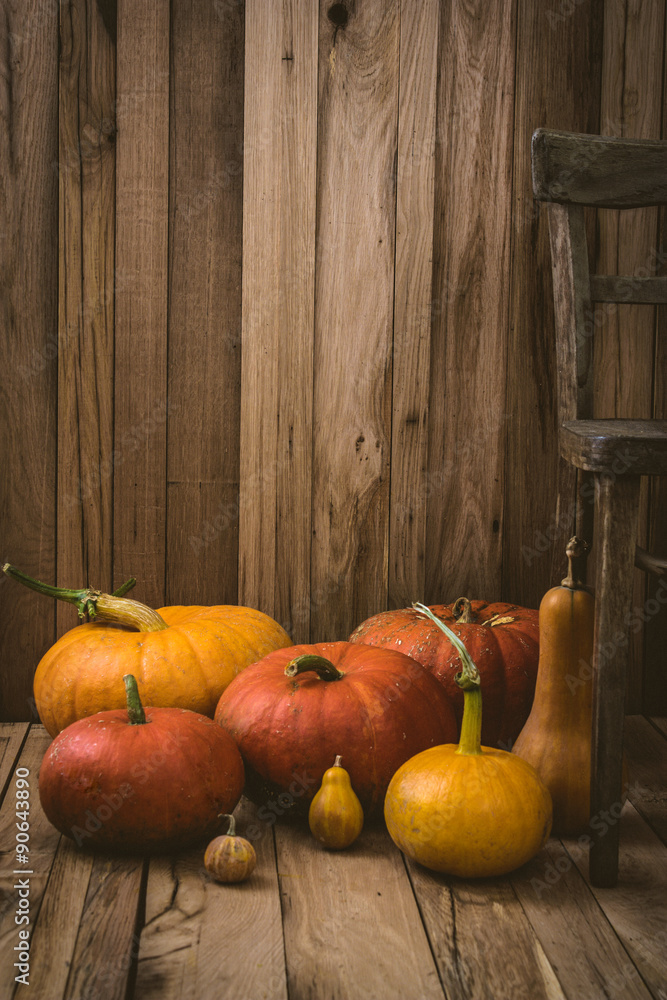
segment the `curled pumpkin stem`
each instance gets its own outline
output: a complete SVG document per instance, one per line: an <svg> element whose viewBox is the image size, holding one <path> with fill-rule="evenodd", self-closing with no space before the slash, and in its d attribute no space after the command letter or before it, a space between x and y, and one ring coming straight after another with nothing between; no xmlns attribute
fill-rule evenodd
<svg viewBox="0 0 667 1000"><path fill-rule="evenodd" d="M87 616L92 620L98 618L102 621L114 622L143 631L159 631L169 627L157 612L142 603L122 597L137 581L132 577L111 595L92 588L71 589L55 587L37 580L8 563L3 565L3 571L6 575L32 590L47 596L75 605L81 620Z"/></svg>
<svg viewBox="0 0 667 1000"><path fill-rule="evenodd" d="M464 691L464 709L459 743L456 753L466 755L476 755L482 753L481 742L482 704L480 675L465 646L459 637L425 605L414 602L413 607L432 621L445 633L458 653L461 661L462 669L455 677L456 684Z"/></svg>

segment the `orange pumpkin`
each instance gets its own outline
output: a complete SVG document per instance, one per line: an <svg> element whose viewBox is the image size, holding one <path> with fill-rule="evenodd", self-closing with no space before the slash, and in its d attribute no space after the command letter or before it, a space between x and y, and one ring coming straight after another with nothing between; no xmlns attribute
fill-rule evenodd
<svg viewBox="0 0 667 1000"><path fill-rule="evenodd" d="M75 604L83 617L84 611L98 620L79 625L64 634L42 657L34 677L34 698L41 721L52 737L75 721L100 711L124 708L123 675L132 674L136 679L142 701L154 707L180 707L212 717L221 694L240 671L273 650L291 645L291 639L281 626L268 616L252 608L233 606L173 606L154 610L138 602L92 590L65 590L44 585L6 564L4 573L41 593Z"/></svg>
<svg viewBox="0 0 667 1000"><path fill-rule="evenodd" d="M521 758L500 749L481 746L482 698L479 673L466 650L454 633L447 630L461 657L462 669L455 679L464 694L464 712L459 744L440 745L427 749L406 761L393 776L386 794L384 812L388 831L397 846L409 857L432 870L468 878L497 876L510 872L530 860L546 843L552 823L552 805L549 792L533 768Z"/></svg>
<svg viewBox="0 0 667 1000"><path fill-rule="evenodd" d="M126 709L106 711L79 720L55 737L42 760L38 782L40 802L48 819L59 831L82 847L132 853L175 851L203 841L217 830L220 813L235 809L244 785L244 766L235 744L210 718L178 708L142 707L134 678L128 675L120 686L125 691Z"/></svg>
<svg viewBox="0 0 667 1000"><path fill-rule="evenodd" d="M538 659L538 611L511 604L460 598L452 604L426 607L420 603L408 608L382 612L366 620L351 634L350 641L399 650L421 663L440 681L455 708L459 727L463 711L463 695L454 680L457 653L453 643L439 624L444 623L464 643L480 674L485 696L485 708L481 741L487 745L509 749L528 717L534 693Z"/></svg>

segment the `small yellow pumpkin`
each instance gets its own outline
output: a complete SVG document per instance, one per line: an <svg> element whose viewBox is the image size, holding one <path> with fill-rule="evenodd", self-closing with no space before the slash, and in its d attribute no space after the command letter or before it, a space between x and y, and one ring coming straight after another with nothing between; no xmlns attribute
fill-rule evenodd
<svg viewBox="0 0 667 1000"><path fill-rule="evenodd" d="M227 834L217 837L211 841L205 851L204 862L205 867L215 880L224 883L237 883L246 880L254 871L256 864L256 853L252 844L246 839L236 835L235 819L233 815L225 814L219 818L229 820Z"/></svg>
<svg viewBox="0 0 667 1000"><path fill-rule="evenodd" d="M460 742L430 748L413 757L400 767L390 782L385 800L385 819L390 835L398 847L412 859L435 871L466 877L498 876L514 870L531 859L545 844L551 830L552 804L549 792L533 768L526 761L505 751L481 746L482 699L478 672L461 641L451 632L450 637L460 655L463 670L455 677L464 694L464 708Z"/></svg>
<svg viewBox="0 0 667 1000"><path fill-rule="evenodd" d="M323 774L321 786L311 802L309 809L309 826L314 837L327 848L336 849L346 848L356 840L363 827L364 818L362 806L352 787L349 774L341 764L341 755L336 755L333 766Z"/></svg>

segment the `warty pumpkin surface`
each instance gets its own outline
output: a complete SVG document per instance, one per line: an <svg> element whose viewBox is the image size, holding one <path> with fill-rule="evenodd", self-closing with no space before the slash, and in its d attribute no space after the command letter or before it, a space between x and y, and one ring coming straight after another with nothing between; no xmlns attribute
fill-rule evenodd
<svg viewBox="0 0 667 1000"><path fill-rule="evenodd" d="M367 816L381 806L392 773L409 757L426 748L456 737L456 722L452 706L441 685L419 664L402 653L343 641L290 647L274 651L238 675L221 696L214 719L237 741L249 777L245 793L256 801L275 800L280 810L306 811L335 755L343 754L351 782Z"/></svg>
<svg viewBox="0 0 667 1000"><path fill-rule="evenodd" d="M432 605L428 609L450 628L465 645L480 675L484 691L484 715L482 725L482 743L509 749L521 730L530 712L536 682L539 646L538 611L511 604L461 598L453 603ZM368 619L356 628L349 641L402 651L422 664L439 680L455 708L459 728L463 713L463 694L454 680L458 667L458 653L447 635L415 605L409 608L382 612Z"/></svg>

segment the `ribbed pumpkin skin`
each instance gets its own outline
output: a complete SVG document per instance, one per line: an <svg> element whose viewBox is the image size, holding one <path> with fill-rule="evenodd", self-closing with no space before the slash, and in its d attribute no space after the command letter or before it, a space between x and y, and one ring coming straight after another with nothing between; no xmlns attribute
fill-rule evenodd
<svg viewBox="0 0 667 1000"><path fill-rule="evenodd" d="M251 843L244 838L233 836L224 835L214 839L207 847L204 858L204 863L207 870L217 881L224 883L236 883L244 881L251 875L256 866L256 853Z"/></svg>
<svg viewBox="0 0 667 1000"><path fill-rule="evenodd" d="M450 627L465 645L480 674L484 695L484 709L482 723L482 744L509 749L526 721L532 705L538 666L538 611L500 602L489 604L479 599L469 602L478 621L470 624L458 623L454 615L453 605L434 605L429 608ZM378 614L365 621L349 636L351 641L400 650L419 662L438 678L455 708L459 728L463 711L463 695L453 679L460 668L458 655L445 634L434 624L412 607ZM511 622L490 625L490 619L513 618Z"/></svg>
<svg viewBox="0 0 667 1000"><path fill-rule="evenodd" d="M426 748L456 737L456 723L453 709L443 689L425 669L402 653L344 642L293 646L272 652L237 676L222 695L214 718L237 741L250 779L245 793L256 799L255 783L272 792L296 792L296 808L307 806L317 791L323 776L339 752L343 757L353 787L367 816L382 805L387 786L396 769L409 757ZM345 676L341 680L325 681L312 671L291 679L283 672L292 659L305 654L314 654L330 660Z"/></svg>
<svg viewBox="0 0 667 1000"><path fill-rule="evenodd" d="M540 645L539 668L534 701L530 715L513 748L513 752L531 764L551 791L554 811L554 834L564 836L579 833L588 828L590 812L591 727L592 723L592 683L590 672L593 649L594 598L587 590L558 586L547 592L540 605ZM590 668L582 676L582 665Z"/></svg>
<svg viewBox="0 0 667 1000"><path fill-rule="evenodd" d="M468 878L498 876L514 870L531 859L545 844L551 828L552 808L548 791L527 762L504 751L486 747L477 755L456 754L457 745L444 745L427 750L405 763L392 778L385 801L385 819L391 838L407 856L432 870Z"/></svg>
<svg viewBox="0 0 667 1000"><path fill-rule="evenodd" d="M276 648L290 645L291 639L278 623L257 610L236 606L176 606L159 609L159 614L170 627L159 631L141 632L93 623L82 624L64 634L40 660L34 678L34 696L40 719L52 737L77 720L104 710L125 707L122 677L129 673L136 677L142 703L159 707L180 707L212 717L221 694L238 672Z"/></svg>
<svg viewBox="0 0 667 1000"><path fill-rule="evenodd" d="M46 816L59 831L85 847L123 852L151 852L176 850L209 838L219 829L219 813L231 813L240 799L244 782L244 768L235 742L210 719L180 708L145 708L146 724L129 725L127 709L102 712L75 722L56 737L44 756L39 775L39 796Z"/></svg>

